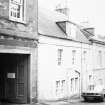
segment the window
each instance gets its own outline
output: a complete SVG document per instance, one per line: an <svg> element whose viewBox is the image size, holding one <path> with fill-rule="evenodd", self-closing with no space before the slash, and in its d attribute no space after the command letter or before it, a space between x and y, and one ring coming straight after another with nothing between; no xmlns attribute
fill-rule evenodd
<svg viewBox="0 0 105 105"><path fill-rule="evenodd" d="M72 86L70 88L71 92L72 92L74 93L79 92L79 77L74 77L70 79L70 84L71 82L70 86Z"/></svg>
<svg viewBox="0 0 105 105"><path fill-rule="evenodd" d="M76 50L72 50L72 64L75 64L76 60Z"/></svg>
<svg viewBox="0 0 105 105"><path fill-rule="evenodd" d="M9 3L9 16L10 20L16 21L19 22L24 22L25 21L25 17L24 14L25 16L24 9L24 1L26 0L10 0Z"/></svg>
<svg viewBox="0 0 105 105"><path fill-rule="evenodd" d="M94 85L89 85L88 88L88 90L94 90Z"/></svg>
<svg viewBox="0 0 105 105"><path fill-rule="evenodd" d="M98 60L98 65L101 66L102 64L102 51L98 51L98 58L97 62Z"/></svg>
<svg viewBox="0 0 105 105"><path fill-rule="evenodd" d="M92 75L89 75L89 82L93 81L92 80Z"/></svg>
<svg viewBox="0 0 105 105"><path fill-rule="evenodd" d="M104 65L105 65L105 51L104 51L104 57L103 57ZM105 67L105 66L104 67Z"/></svg>
<svg viewBox="0 0 105 105"><path fill-rule="evenodd" d="M58 65L61 65L62 61L62 55L63 49L58 49Z"/></svg>
<svg viewBox="0 0 105 105"><path fill-rule="evenodd" d="M62 80L61 83L61 92L64 93L65 89L65 80Z"/></svg>
<svg viewBox="0 0 105 105"><path fill-rule="evenodd" d="M71 78L71 91L75 90L74 89L74 78Z"/></svg>
<svg viewBox="0 0 105 105"><path fill-rule="evenodd" d="M75 91L78 91L78 86L79 88L78 84L79 85L78 81L78 77L76 77L75 80Z"/></svg>
<svg viewBox="0 0 105 105"><path fill-rule="evenodd" d="M83 51L83 62L86 63L86 56L87 52L85 51Z"/></svg>
<svg viewBox="0 0 105 105"><path fill-rule="evenodd" d="M60 90L60 81L56 81L56 95L58 95Z"/></svg>
<svg viewBox="0 0 105 105"><path fill-rule="evenodd" d="M99 85L102 85L103 84L103 80L102 79L98 79Z"/></svg>

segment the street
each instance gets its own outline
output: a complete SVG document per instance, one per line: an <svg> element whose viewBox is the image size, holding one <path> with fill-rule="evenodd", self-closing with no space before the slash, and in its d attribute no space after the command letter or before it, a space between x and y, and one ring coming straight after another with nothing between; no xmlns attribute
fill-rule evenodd
<svg viewBox="0 0 105 105"><path fill-rule="evenodd" d="M51 102L44 103L36 104L37 105L105 105L105 102L97 101L98 102L94 101L89 102L91 101L87 102L86 102L82 100L74 100L72 101L65 101Z"/></svg>
<svg viewBox="0 0 105 105"><path fill-rule="evenodd" d="M87 102L81 101L79 102L74 102L66 104L64 105L105 105L105 102Z"/></svg>

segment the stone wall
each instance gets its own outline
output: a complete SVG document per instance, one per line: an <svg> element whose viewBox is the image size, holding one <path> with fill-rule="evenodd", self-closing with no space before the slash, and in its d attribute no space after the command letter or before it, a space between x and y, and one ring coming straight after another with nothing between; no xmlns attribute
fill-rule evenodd
<svg viewBox="0 0 105 105"><path fill-rule="evenodd" d="M0 0L0 33L19 37L24 37L33 39L37 38L37 0L25 0L26 4L25 2L26 5L25 6L25 15L26 19L25 23L15 22L17 21L11 21L9 18L9 0Z"/></svg>

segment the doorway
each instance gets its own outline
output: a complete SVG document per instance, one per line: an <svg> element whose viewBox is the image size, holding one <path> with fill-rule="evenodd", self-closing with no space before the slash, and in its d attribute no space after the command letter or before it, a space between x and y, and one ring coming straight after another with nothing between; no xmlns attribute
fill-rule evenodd
<svg viewBox="0 0 105 105"><path fill-rule="evenodd" d="M0 101L6 102L17 103L27 103L28 91L28 82L29 74L28 76L29 66L29 58L30 58L28 54L12 54L4 53L0 53Z"/></svg>

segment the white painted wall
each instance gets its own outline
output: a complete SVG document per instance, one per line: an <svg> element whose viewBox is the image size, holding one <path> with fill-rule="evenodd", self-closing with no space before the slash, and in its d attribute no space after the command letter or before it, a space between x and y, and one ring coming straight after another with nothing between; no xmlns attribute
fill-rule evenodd
<svg viewBox="0 0 105 105"><path fill-rule="evenodd" d="M94 44L93 49L93 55L94 59L93 57L94 60L93 65L94 63L93 68L94 78L94 82L96 85L99 84L104 84L105 86L105 46L103 45L98 44ZM102 55L101 60L101 64L99 64L99 60L100 62L98 55L98 54L100 50L102 54L101 57Z"/></svg>
<svg viewBox="0 0 105 105"><path fill-rule="evenodd" d="M89 83L89 81L87 80L89 73L90 75L92 70L91 59L91 49L90 45L87 44L81 45L81 43L65 40L54 38L44 36L40 36L39 38L38 55L38 95L39 99L46 100L54 100L56 99L69 97L73 95L74 94L80 93L81 90L80 90L82 86L82 89L86 88L86 87ZM62 65L59 66L58 63L58 57L57 53L58 49L63 49L62 56ZM83 59L82 53L84 50L87 51L86 60L87 58L87 64L81 64L84 62L80 61ZM75 64L72 64L72 50L75 50L76 52L75 56L76 56ZM56 92L56 81L60 81L60 83L59 92ZM71 80L73 77L75 82L76 81L78 81L76 85L74 81L74 84L72 87L75 89L71 90ZM65 84L63 92L62 91L62 80L65 80ZM80 78L79 79L79 74L76 72L79 72L82 77ZM81 85L81 78L83 80ZM78 80L76 80L74 79L78 78Z"/></svg>

